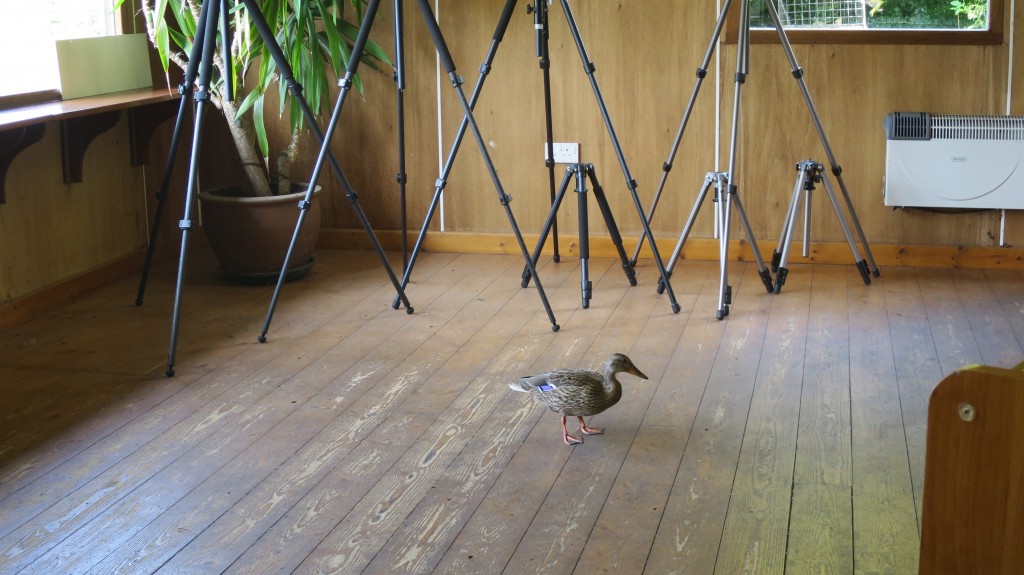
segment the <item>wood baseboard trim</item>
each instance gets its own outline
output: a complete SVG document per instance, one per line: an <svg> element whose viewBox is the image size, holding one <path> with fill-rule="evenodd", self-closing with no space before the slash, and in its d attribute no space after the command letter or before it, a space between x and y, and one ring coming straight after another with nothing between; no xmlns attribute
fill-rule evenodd
<svg viewBox="0 0 1024 575"><path fill-rule="evenodd" d="M916 246L885 244L868 244L876 266L968 268L973 269L1024 269L1024 249L1018 248L947 246ZM457 232L429 232L424 239L422 250L437 252L503 254L519 254L520 250L512 234ZM793 242L788 263L854 264L854 256L848 244L834 242L810 244L809 257L803 258L801 244ZM366 234L362 229L323 229L318 242L318 248L361 250L373 248ZM719 256L719 240L707 238L689 238L681 254L680 258L702 261L717 260ZM617 257L617 251L609 236L590 237L590 257ZM401 232L394 230L382 230L374 233L384 250L397 251L402 249ZM753 253L748 240L732 240L730 247L730 261L755 261ZM578 236L563 237L559 241L560 255L579 257ZM666 260L675 248L675 240L662 238L657 241L659 253ZM776 243L763 241L759 245L765 262L769 262ZM523 234L527 249L532 252L538 240L537 234ZM636 238L624 239L627 256L631 257L636 245ZM554 253L550 238L543 251L546 256ZM406 242L410 250L415 246L416 236L412 233ZM646 244L639 257L650 258L652 253ZM862 246L857 245L861 257L867 259Z"/></svg>
<svg viewBox="0 0 1024 575"><path fill-rule="evenodd" d="M22 296L0 305L0 332L12 328L59 307L75 301L85 293L110 284L115 281L140 273L145 264L146 250L144 249L121 257L53 285ZM154 255L154 262L162 262L178 256L178 245L174 242L166 242L158 247Z"/></svg>
<svg viewBox="0 0 1024 575"><path fill-rule="evenodd" d="M82 294L140 272L145 260L145 250L125 256L51 286L0 305L0 331L7 330L79 298ZM873 243L870 247L876 264L881 268L888 266L1024 270L1024 248L945 246L908 246ZM521 254L517 242L511 234L456 232L430 232L425 236L422 249L431 252L498 254ZM846 243L813 243L810 248L808 258L803 258L801 244L793 244L788 263L853 264L855 258ZM323 229L317 245L318 249L371 250L373 245L362 229ZM718 240L706 238L693 238L688 240L680 258L701 261L713 261L719 258ZM590 239L590 257L618 257L616 248L609 237L599 236ZM382 230L374 233L384 250L398 251L402 250L401 233L396 230ZM730 261L755 261L752 250L747 240L732 240L730 248ZM559 244L560 256L579 257L578 237L563 237ZM166 242L157 251L155 259L162 262L177 256L176 242ZM663 258L668 258L674 248L674 240L658 239L658 249ZM532 252L538 239L537 234L523 234L527 249ZM760 245L765 263L770 262L773 242ZM624 247L629 258L635 249L635 238L626 239ZM406 243L410 251L415 244L416 234L410 234ZM550 239L542 253L548 256L554 253ZM652 253L646 244L639 257L650 258Z"/></svg>

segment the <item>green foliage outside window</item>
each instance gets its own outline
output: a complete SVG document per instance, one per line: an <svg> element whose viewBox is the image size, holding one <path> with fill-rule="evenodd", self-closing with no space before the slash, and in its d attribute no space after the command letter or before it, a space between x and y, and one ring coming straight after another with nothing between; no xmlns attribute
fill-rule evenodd
<svg viewBox="0 0 1024 575"><path fill-rule="evenodd" d="M788 29L860 29L983 30L988 28L988 0L774 0L777 11L784 26ZM764 0L750 0L751 28L770 28L774 27Z"/></svg>

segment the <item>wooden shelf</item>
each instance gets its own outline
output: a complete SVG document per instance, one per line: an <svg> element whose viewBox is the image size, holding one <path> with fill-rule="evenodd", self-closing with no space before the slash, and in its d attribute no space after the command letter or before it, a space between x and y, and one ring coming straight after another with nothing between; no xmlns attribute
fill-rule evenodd
<svg viewBox="0 0 1024 575"><path fill-rule="evenodd" d="M54 101L0 111L0 204L6 203L5 188L7 171L16 156L44 137L46 123L60 122L62 142L62 161L65 183L83 182L82 166L87 148L96 137L115 126L120 118L121 111L126 109L130 117L131 141L131 160L133 167L147 163L149 142L153 132L164 121L177 113L180 95L165 89L147 88L146 89L115 93L70 100Z"/></svg>

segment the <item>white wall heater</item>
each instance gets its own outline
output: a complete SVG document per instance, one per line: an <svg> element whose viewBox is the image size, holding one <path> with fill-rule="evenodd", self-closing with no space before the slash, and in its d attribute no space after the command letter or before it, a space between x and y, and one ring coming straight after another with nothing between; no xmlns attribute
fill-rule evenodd
<svg viewBox="0 0 1024 575"><path fill-rule="evenodd" d="M916 112L897 112L886 115L884 126L887 138L884 200L885 206L987 209L1024 209L1024 116L939 115Z"/></svg>

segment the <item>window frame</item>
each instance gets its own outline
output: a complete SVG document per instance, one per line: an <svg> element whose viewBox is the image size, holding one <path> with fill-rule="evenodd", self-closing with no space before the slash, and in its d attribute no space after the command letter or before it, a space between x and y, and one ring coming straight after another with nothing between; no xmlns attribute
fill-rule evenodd
<svg viewBox="0 0 1024 575"><path fill-rule="evenodd" d="M785 32L790 44L854 44L877 45L977 45L983 46L1002 45L1004 41L1004 0L989 0L989 30L875 29L862 30L838 29L786 29ZM744 0L735 0L727 17L724 33L724 41L728 44L734 44L738 42L740 2ZM779 43L778 32L774 28L750 29L749 42L753 44Z"/></svg>

